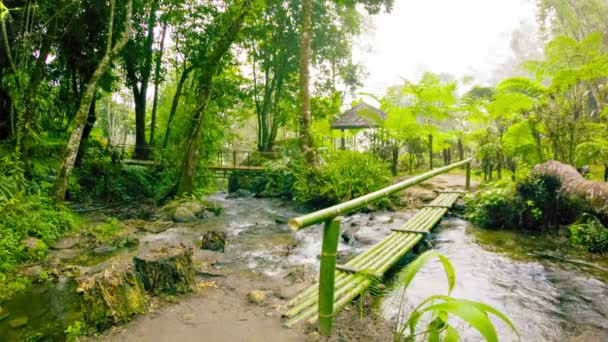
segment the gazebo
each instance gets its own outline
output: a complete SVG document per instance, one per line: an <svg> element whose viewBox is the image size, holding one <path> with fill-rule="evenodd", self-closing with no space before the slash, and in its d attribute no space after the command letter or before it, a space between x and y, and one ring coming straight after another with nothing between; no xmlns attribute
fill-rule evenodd
<svg viewBox="0 0 608 342"><path fill-rule="evenodd" d="M379 127L378 122L386 119L387 115L385 112L364 102L359 103L359 104L344 112L331 123L331 128L341 130L342 134L341 139L340 148L345 150L345 138L344 134L345 130L364 129L374 129ZM355 138L355 146L356 144L356 136Z"/></svg>

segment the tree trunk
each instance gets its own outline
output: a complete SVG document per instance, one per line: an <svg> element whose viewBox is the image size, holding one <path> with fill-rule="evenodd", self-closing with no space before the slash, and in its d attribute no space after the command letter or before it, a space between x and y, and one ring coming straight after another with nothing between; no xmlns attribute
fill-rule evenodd
<svg viewBox="0 0 608 342"><path fill-rule="evenodd" d="M129 40L131 35L131 26L132 4L133 0L128 0L125 21L125 30L114 47L111 47L111 33L108 38L108 47L105 54L96 68L84 91L78 110L74 118L74 127L65 150L60 170L54 184L53 195L53 200L55 204L60 204L64 201L68 186L69 179L73 170L75 161L91 104L96 93L98 84L100 80L110 66L112 59L126 44ZM114 17L115 1L111 0L111 14L109 28L108 32L112 32Z"/></svg>
<svg viewBox="0 0 608 342"><path fill-rule="evenodd" d="M96 99L94 96L89 110L87 117L86 125L85 125L79 147L75 163L76 166L79 166L81 163L87 148L88 143L88 139L92 130L93 129L97 119L96 114Z"/></svg>
<svg viewBox="0 0 608 342"><path fill-rule="evenodd" d="M310 72L309 70L310 62L312 27L312 0L302 0L302 21L300 31L301 50L300 53L300 82L301 100L300 125L300 138L304 155L308 164L314 164L315 158L313 151L313 142L310 130L311 120L310 85Z"/></svg>
<svg viewBox="0 0 608 342"><path fill-rule="evenodd" d="M12 100L9 94L0 88L0 141L3 141L13 137L13 132L12 108Z"/></svg>
<svg viewBox="0 0 608 342"><path fill-rule="evenodd" d="M433 170L433 135L431 134L430 133L428 138L429 142L429 164L430 170Z"/></svg>
<svg viewBox="0 0 608 342"><path fill-rule="evenodd" d="M605 164L604 165L604 182L608 182L608 163L607 163Z"/></svg>
<svg viewBox="0 0 608 342"><path fill-rule="evenodd" d="M218 74L221 66L221 60L228 50L236 38L242 27L243 21L251 9L251 0L249 0L244 3L240 14L234 20L229 28L215 46L210 50L211 52L206 61L206 67L203 71L200 80L197 106L194 112L190 133L182 165L181 173L177 187L177 195L183 195L192 193L194 182L194 177L199 160L200 140L202 133L202 126L205 112L211 95L214 77ZM228 19L232 15L231 10L228 10L225 15Z"/></svg>
<svg viewBox="0 0 608 342"><path fill-rule="evenodd" d="M166 148L168 145L168 141L170 137L171 129L172 125L174 121L176 112L179 104L179 100L182 94L183 87L187 79L189 74L194 68L193 66L189 66L181 73L180 79L177 86L176 91L173 97L172 104L167 125L163 144L163 148Z"/></svg>
<svg viewBox="0 0 608 342"><path fill-rule="evenodd" d="M158 100L158 96L160 81L160 77L162 62L162 58L164 53L164 49L165 39L167 28L167 23L164 23L161 35L159 53L156 60L154 80L154 91L153 106L151 115L150 136L150 145L154 146L155 140L156 124L157 116Z"/></svg>
<svg viewBox="0 0 608 342"><path fill-rule="evenodd" d="M533 170L533 174L556 177L561 181L561 186L560 191L562 195L576 202L585 205L589 208L596 214L606 218L608 215L608 183L587 180L572 166L551 160L545 163L535 166Z"/></svg>
<svg viewBox="0 0 608 342"><path fill-rule="evenodd" d="M458 146L459 160L464 160L464 146L462 138L459 137L458 140Z"/></svg>
<svg viewBox="0 0 608 342"><path fill-rule="evenodd" d="M396 144L395 143L392 147L392 166L391 168L393 176L397 176L398 172L398 166L399 150L399 146Z"/></svg>

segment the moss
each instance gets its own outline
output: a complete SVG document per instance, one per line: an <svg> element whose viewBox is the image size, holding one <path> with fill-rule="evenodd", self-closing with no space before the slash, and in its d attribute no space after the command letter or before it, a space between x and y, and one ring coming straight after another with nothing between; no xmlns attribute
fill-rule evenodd
<svg viewBox="0 0 608 342"><path fill-rule="evenodd" d="M82 292L82 306L84 321L86 325L90 330L97 331L102 331L113 325L123 324L131 320L133 316L145 312L147 305L143 284L134 271L130 267L124 270L111 269L87 279L83 281L80 285Z"/></svg>
<svg viewBox="0 0 608 342"><path fill-rule="evenodd" d="M181 244L176 246L164 245L156 245L152 244L141 250L134 259L135 267L144 284L145 289L155 295L166 294L173 295L191 292L195 282L195 274L193 266L193 252L192 248L187 248Z"/></svg>

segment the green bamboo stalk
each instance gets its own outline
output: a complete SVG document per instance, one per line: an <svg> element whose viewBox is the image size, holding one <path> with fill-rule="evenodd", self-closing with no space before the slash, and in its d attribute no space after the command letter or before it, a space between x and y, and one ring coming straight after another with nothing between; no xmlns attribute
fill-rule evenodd
<svg viewBox="0 0 608 342"><path fill-rule="evenodd" d="M319 330L322 335L327 336L331 336L333 320L335 268L337 255L338 240L340 235L340 218L336 218L325 222L323 237L320 269L319 282L319 312L318 316L319 322Z"/></svg>
<svg viewBox="0 0 608 342"><path fill-rule="evenodd" d="M471 162L471 158L425 173L385 188L357 198L337 205L302 216L290 220L289 225L294 231L315 224L320 223L337 216L353 211L411 186L422 182L435 176L459 167Z"/></svg>

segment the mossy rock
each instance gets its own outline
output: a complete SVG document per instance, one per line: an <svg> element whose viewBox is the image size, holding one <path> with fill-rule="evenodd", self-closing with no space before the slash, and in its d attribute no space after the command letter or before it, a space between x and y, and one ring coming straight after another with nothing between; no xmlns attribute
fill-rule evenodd
<svg viewBox="0 0 608 342"><path fill-rule="evenodd" d="M173 295L186 293L192 291L195 281L195 272L193 264L193 249L180 243L158 240L150 243L141 248L134 260L136 270L142 280L146 290L155 295L166 294Z"/></svg>
<svg viewBox="0 0 608 342"><path fill-rule="evenodd" d="M215 203L209 201L194 199L188 199L186 198L172 201L159 210L165 220L172 220L178 222L189 222L205 216L205 212L210 212L218 216L224 209Z"/></svg>
<svg viewBox="0 0 608 342"><path fill-rule="evenodd" d="M227 244L226 235L224 232L209 231L204 233L201 239L201 249L214 251L215 252L224 252L226 244Z"/></svg>
<svg viewBox="0 0 608 342"><path fill-rule="evenodd" d="M139 279L131 266L127 265L120 268L111 268L87 278L81 280L79 289L82 293L82 310L85 323L88 327L97 331L102 331L114 325L123 324L131 320L135 315L144 313L147 307L147 301L142 281Z"/></svg>

